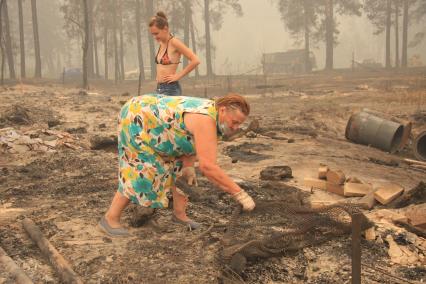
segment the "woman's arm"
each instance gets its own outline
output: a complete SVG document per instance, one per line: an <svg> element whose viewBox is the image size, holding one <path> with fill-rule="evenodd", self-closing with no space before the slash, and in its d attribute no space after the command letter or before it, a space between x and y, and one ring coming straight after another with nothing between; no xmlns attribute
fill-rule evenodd
<svg viewBox="0 0 426 284"><path fill-rule="evenodd" d="M195 69L196 66L200 64L200 61L196 55L183 43L178 39L174 38L170 41L170 43L175 49L189 60L189 64L182 70L178 73L172 75L168 75L164 76L164 81L168 83L179 80L185 76L194 69Z"/></svg>
<svg viewBox="0 0 426 284"><path fill-rule="evenodd" d="M194 135L195 145L200 170L208 179L219 187L224 191L233 195L241 191L241 188L218 166L216 161L217 153L217 138L215 121L209 116L200 114L186 113L184 119L185 124L188 130Z"/></svg>

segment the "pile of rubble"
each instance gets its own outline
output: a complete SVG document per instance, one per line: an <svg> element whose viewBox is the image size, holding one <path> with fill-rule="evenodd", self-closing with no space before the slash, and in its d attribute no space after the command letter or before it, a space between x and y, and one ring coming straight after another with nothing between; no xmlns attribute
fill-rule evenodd
<svg viewBox="0 0 426 284"><path fill-rule="evenodd" d="M42 130L21 132L11 127L0 129L0 152L5 153L24 153L30 151L53 152L58 148L64 146L76 150L84 148L78 138L67 132L64 132L52 130Z"/></svg>
<svg viewBox="0 0 426 284"><path fill-rule="evenodd" d="M304 186L312 189L314 188L323 190L347 198L344 203L351 203L356 204L365 209L372 209L377 204L391 208L397 208L408 207L404 214L405 216L398 221L414 227L426 235L426 188L425 184L421 182L418 186L408 191L398 184L389 182L382 182L375 186L370 183L366 183L355 177L346 177L343 171L339 170L334 170L325 165L320 165L317 178L312 178L308 177L304 179Z"/></svg>

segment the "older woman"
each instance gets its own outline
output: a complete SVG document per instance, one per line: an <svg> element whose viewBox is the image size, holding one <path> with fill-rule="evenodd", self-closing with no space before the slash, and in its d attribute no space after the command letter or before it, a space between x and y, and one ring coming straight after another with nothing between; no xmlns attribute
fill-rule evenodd
<svg viewBox="0 0 426 284"><path fill-rule="evenodd" d="M175 185L176 178L181 175L189 181L195 180L194 161L198 159L200 170L209 180L231 195L238 202L243 206L243 210L249 211L256 207L253 199L230 178L218 165L216 161L218 136L228 136L235 132L248 116L250 109L245 99L241 95L231 94L214 100L190 97L176 96L165 96L152 94L132 98L122 107L119 118L119 186L108 211L99 223L99 227L110 236L125 236L130 233L120 225L120 217L122 212L130 202L153 208L164 208L168 206L167 192L172 191L173 199L173 221L187 225L192 229L198 228L199 224L189 219L186 214L187 198Z"/></svg>
<svg viewBox="0 0 426 284"><path fill-rule="evenodd" d="M177 96L182 94L181 86L178 81L194 69L200 62L197 56L182 42L170 33L168 21L166 15L162 12L158 12L155 16L150 19L149 26L150 32L160 45L155 56L155 61L157 65L157 87L156 92L160 94ZM190 63L179 72L176 72L180 61L181 55L185 56Z"/></svg>

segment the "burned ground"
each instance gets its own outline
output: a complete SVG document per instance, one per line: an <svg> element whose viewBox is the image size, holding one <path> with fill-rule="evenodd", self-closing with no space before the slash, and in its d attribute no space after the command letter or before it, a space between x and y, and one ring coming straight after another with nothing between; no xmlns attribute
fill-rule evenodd
<svg viewBox="0 0 426 284"><path fill-rule="evenodd" d="M190 232L171 221L171 209L158 210L138 227L131 227L132 237L128 239L111 239L96 230L96 224L107 209L117 186L117 156L112 147L116 130L116 118L121 105L135 93L136 83L128 83L117 86L95 83L89 92L81 92L74 87L51 84L9 85L1 91L0 124L2 131L7 128L29 139L40 139L31 147L19 147L12 153L5 147L1 147L0 176L0 245L36 283L58 283L58 276L22 228L21 221L24 217L32 218L53 245L69 260L77 274L87 283L217 283L228 281L222 277L226 267L221 258L224 237L236 205L229 196L219 191L204 178L200 178L199 190L189 206L189 215L204 226L201 230ZM343 199L322 191L309 189L302 186L303 177L315 177L320 164L325 164L370 183L391 181L410 189L426 179L425 170L412 168L399 161L403 158L413 158L410 148L393 155L374 148L355 144L346 140L344 134L347 121L351 114L366 108L382 113L386 116L413 121L413 133L425 127L426 99L426 80L423 73L401 74L345 74L335 73L272 79L266 84L277 88L255 88L256 80L250 86L243 77L232 83L232 90L246 95L252 107L251 119L259 120L259 129L232 141L219 143L218 163L258 200L285 200L301 206L316 202L338 201ZM350 235L342 234L320 243L267 258L250 258L236 281L251 283L343 283L350 281L351 270ZM377 236L373 241L362 240L363 283L396 283L403 282L388 274L413 281L425 281L426 240L387 221L384 210L395 212L403 209L387 209L381 205L365 213L375 225ZM185 81L182 86L187 95L211 96L224 94L226 89L217 87L221 82L200 82ZM389 235L402 247L415 252L417 259L407 264L394 263L388 254L389 244L386 239ZM269 166L284 166L291 167L293 177L274 181L260 180L260 172ZM125 211L124 224L131 225L135 208ZM252 227L245 229L259 232L261 226L254 221ZM8 275L0 274L0 282L10 283ZM153 89L155 85L151 83L144 87L143 93ZM106 142L105 147L93 147L94 142Z"/></svg>

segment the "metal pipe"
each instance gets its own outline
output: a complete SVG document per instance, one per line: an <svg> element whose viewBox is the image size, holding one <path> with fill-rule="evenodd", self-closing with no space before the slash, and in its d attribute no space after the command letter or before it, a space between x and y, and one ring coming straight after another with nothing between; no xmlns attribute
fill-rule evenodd
<svg viewBox="0 0 426 284"><path fill-rule="evenodd" d="M416 158L423 161L426 161L426 130L416 136L413 143L413 151Z"/></svg>
<svg viewBox="0 0 426 284"><path fill-rule="evenodd" d="M399 149L403 139L404 130L404 126L398 123L381 118L366 112L359 112L351 116L347 124L345 135L347 139L359 144L370 145L376 148L393 153Z"/></svg>

